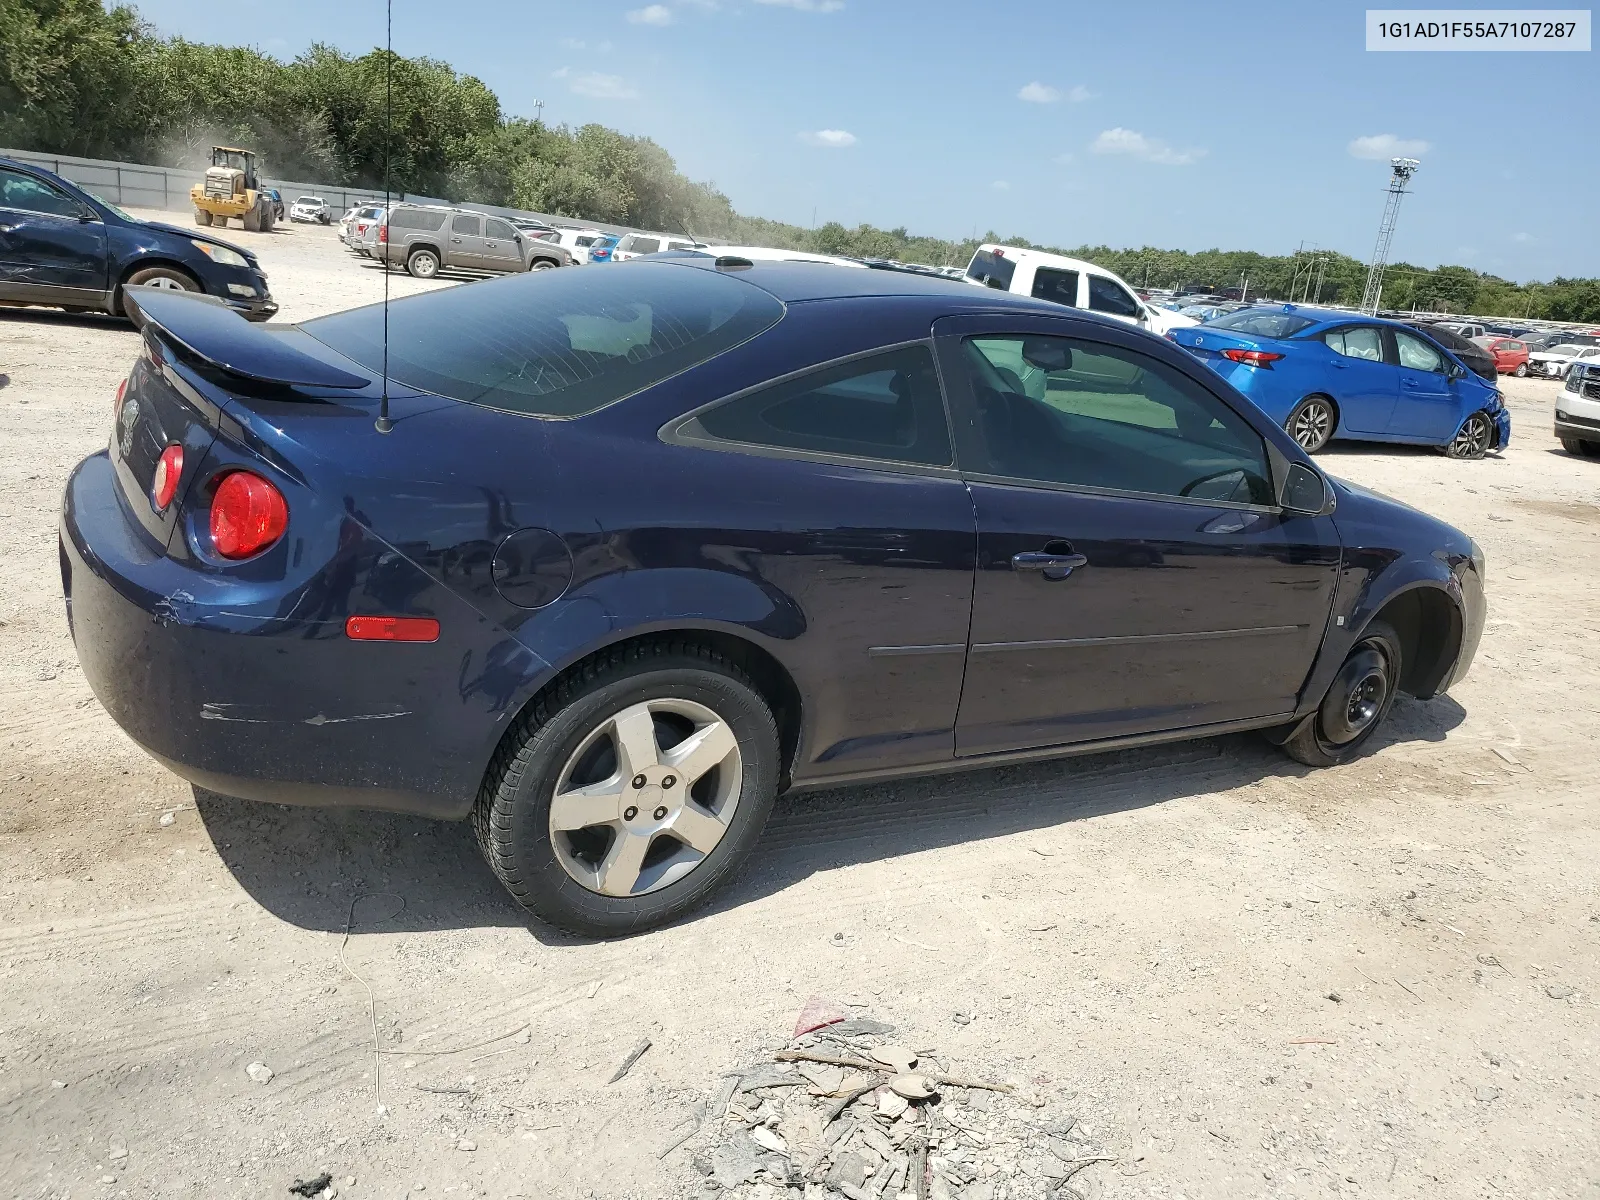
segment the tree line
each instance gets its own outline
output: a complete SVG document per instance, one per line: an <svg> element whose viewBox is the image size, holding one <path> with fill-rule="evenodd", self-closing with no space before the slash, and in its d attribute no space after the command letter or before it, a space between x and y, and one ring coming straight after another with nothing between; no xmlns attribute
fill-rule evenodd
<svg viewBox="0 0 1600 1200"><path fill-rule="evenodd" d="M128 6L105 7L97 0L0 0L0 144L64 154L201 167L213 142L253 147L270 176L336 184L393 190L763 245L936 265L965 264L980 240L951 241L865 225L825 224L815 229L739 214L713 183L689 180L659 144L593 123L575 128L506 116L495 93L478 79L431 58L392 56L381 48L356 57L319 43L288 63L251 48L215 46L159 36ZM1066 253L1112 269L1138 287L1241 286L1260 298L1356 303L1363 293L1366 265L1340 253L1270 256L1247 251L1051 247L991 232L981 239ZM1402 263L1390 267L1383 296L1384 306L1600 323L1600 279L1565 279L1522 285L1460 266L1423 267Z"/></svg>

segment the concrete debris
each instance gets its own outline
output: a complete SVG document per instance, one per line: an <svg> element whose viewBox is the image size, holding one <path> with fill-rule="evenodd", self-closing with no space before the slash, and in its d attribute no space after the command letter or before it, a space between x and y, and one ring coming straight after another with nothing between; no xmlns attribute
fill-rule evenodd
<svg viewBox="0 0 1600 1200"><path fill-rule="evenodd" d="M246 1068L246 1073L251 1080L259 1084L265 1084L271 1081L276 1075L271 1068L260 1062L252 1062Z"/></svg>
<svg viewBox="0 0 1600 1200"><path fill-rule="evenodd" d="M1054 1087L1050 1097L1016 1080L999 1082L985 1069L966 1070L909 1033L899 1045L888 1042L896 1028L865 1016L809 1028L785 1045L774 1045L724 1075L682 1161L687 1178L682 1194L734 1200L1016 1200L1051 1194L1061 1200L1099 1194L1100 1182L1085 1172L1115 1161L1076 1113L1054 1107L1076 1097L1070 1088Z"/></svg>

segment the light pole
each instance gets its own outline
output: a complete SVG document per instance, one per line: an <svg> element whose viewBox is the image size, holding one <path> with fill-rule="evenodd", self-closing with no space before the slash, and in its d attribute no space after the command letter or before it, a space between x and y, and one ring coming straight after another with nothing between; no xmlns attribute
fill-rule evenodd
<svg viewBox="0 0 1600 1200"><path fill-rule="evenodd" d="M1381 298L1384 272L1401 200L1407 189L1406 185L1420 166L1420 160L1396 157L1391 160L1391 177L1385 206L1366 283L1361 306L1362 311L1375 315Z"/></svg>

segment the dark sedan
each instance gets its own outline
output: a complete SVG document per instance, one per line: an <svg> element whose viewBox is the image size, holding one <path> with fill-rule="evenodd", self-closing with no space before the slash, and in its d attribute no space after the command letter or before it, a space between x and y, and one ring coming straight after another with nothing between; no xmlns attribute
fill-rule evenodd
<svg viewBox="0 0 1600 1200"><path fill-rule="evenodd" d="M0 303L58 307L77 312L105 312L123 316L126 286L142 286L208 294L252 321L265 321L279 311L254 253L208 234L139 219L48 170L0 157Z"/></svg>
<svg viewBox="0 0 1600 1200"><path fill-rule="evenodd" d="M1367 748L1399 691L1432 698L1468 670L1484 623L1483 558L1467 535L1401 504L1323 476L1289 436L1218 376L1171 343L1094 314L916 275L722 257L661 256L602 271L509 276L333 315L271 334L190 297L141 292L145 348L118 396L110 446L77 466L66 487L59 540L68 615L86 676L107 710L148 752L197 785L262 802L369 807L473 821L489 864L521 904L568 930L607 935L653 926L702 902L751 852L778 792L1257 729L1307 765L1340 764Z"/></svg>

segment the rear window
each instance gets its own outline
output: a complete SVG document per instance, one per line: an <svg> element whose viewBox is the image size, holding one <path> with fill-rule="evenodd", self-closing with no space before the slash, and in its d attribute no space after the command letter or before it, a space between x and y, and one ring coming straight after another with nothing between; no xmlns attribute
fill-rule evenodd
<svg viewBox="0 0 1600 1200"><path fill-rule="evenodd" d="M543 272L432 292L392 303L388 311L389 376L405 386L506 412L546 417L570 417L589 413L727 351L777 323L784 306L766 291L723 274L662 264L624 272ZM313 320L300 328L371 371L382 371L384 356L384 308L374 305Z"/></svg>
<svg viewBox="0 0 1600 1200"><path fill-rule="evenodd" d="M444 212L416 209L397 209L390 216L388 224L391 228L412 229L431 231L437 231L442 228L445 217Z"/></svg>
<svg viewBox="0 0 1600 1200"><path fill-rule="evenodd" d="M1003 256L989 251L978 250L974 255L966 272L967 277L999 290L1009 290L1015 271L1015 263Z"/></svg>
<svg viewBox="0 0 1600 1200"><path fill-rule="evenodd" d="M657 253L661 247L660 239L633 235L628 235L622 239L617 248L623 252L641 255Z"/></svg>
<svg viewBox="0 0 1600 1200"><path fill-rule="evenodd" d="M1207 322L1209 327L1229 330L1250 336L1274 338L1287 338L1316 323L1314 319L1300 315L1264 310L1244 310L1234 313L1223 314Z"/></svg>

